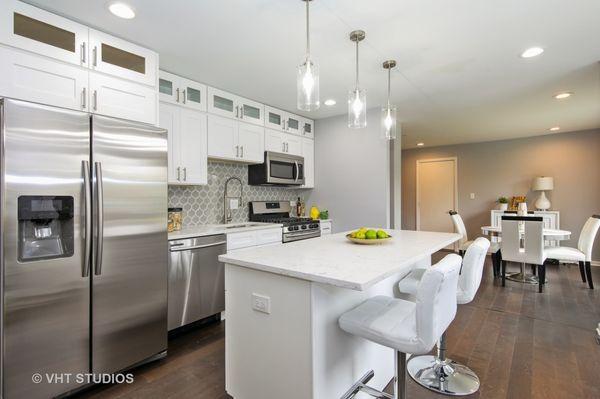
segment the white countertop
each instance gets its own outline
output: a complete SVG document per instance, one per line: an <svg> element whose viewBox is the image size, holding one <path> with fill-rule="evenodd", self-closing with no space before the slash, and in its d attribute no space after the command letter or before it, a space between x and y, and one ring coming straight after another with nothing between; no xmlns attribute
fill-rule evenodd
<svg viewBox="0 0 600 399"><path fill-rule="evenodd" d="M239 266L360 291L365 290L388 277L403 270L408 266L459 240L461 236L454 233L443 233L401 230L387 230L393 237L391 241L377 245L359 245L346 240L345 232L276 246L242 249L218 257L220 261Z"/></svg>
<svg viewBox="0 0 600 399"><path fill-rule="evenodd" d="M206 225L185 227L181 230L168 233L168 239L173 240L204 236L220 234L227 234L274 228L281 228L283 224L251 222L242 222L238 223ZM235 226L246 225L239 227Z"/></svg>

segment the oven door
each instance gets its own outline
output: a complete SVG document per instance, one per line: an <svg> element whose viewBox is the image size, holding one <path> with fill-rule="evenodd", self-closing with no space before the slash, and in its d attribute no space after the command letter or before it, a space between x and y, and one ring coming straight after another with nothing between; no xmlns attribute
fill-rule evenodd
<svg viewBox="0 0 600 399"><path fill-rule="evenodd" d="M303 157L282 154L269 152L265 152L266 176L266 183L270 184L293 185L304 185L304 161Z"/></svg>

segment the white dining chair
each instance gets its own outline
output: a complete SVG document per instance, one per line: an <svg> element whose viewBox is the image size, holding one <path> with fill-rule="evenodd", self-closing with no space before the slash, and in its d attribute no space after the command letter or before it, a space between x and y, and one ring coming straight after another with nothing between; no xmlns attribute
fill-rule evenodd
<svg viewBox="0 0 600 399"><path fill-rule="evenodd" d="M582 229L579 238L577 248L567 247L550 247L546 248L546 253L548 258L564 262L578 262L581 276L583 282L587 282L590 289L594 289L592 278L591 269L592 251L595 238L600 228L600 215L594 215L587 220Z"/></svg>
<svg viewBox="0 0 600 399"><path fill-rule="evenodd" d="M468 239L466 227L462 218L456 211L448 211L452 221L456 232L461 235L461 238L458 242L458 250L460 257L464 256L466 249L474 242ZM493 268L493 273L494 277L500 277L500 267L502 259L500 243L490 243L490 246L488 252L491 255Z"/></svg>
<svg viewBox="0 0 600 399"><path fill-rule="evenodd" d="M506 265L507 261L529 264L537 268L539 291L541 294L545 280L545 262L547 257L544 246L543 231L543 218L534 216L502 216L501 220L502 236L501 246L502 256L502 286L505 286L506 276ZM523 235L521 233L520 224L524 224Z"/></svg>

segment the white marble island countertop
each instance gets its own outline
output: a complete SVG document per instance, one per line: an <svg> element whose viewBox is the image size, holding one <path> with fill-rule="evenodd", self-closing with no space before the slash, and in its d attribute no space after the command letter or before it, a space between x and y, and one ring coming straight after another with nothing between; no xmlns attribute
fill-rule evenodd
<svg viewBox="0 0 600 399"><path fill-rule="evenodd" d="M387 230L393 237L391 241L377 245L359 245L346 240L346 233L342 233L275 246L245 249L219 256L219 260L225 263L320 283L361 291L365 290L388 277L403 270L408 266L459 240L461 235L453 233L444 233L402 230Z"/></svg>

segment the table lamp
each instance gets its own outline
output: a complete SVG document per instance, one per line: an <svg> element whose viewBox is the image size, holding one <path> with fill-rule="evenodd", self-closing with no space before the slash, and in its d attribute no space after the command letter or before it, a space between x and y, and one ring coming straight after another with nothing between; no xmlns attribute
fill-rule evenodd
<svg viewBox="0 0 600 399"><path fill-rule="evenodd" d="M548 177L542 176L534 178L532 185L532 191L542 191L539 197L536 201L534 205L539 210L547 210L552 206L545 194L545 191L553 190L553 177Z"/></svg>

